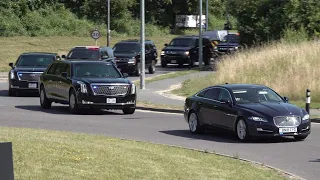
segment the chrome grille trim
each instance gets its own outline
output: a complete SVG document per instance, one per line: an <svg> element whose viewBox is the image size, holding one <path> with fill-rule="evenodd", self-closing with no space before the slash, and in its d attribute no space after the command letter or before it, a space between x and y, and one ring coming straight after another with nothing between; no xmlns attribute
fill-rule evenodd
<svg viewBox="0 0 320 180"><path fill-rule="evenodd" d="M40 77L43 72L17 72L17 73L19 80L26 81L38 81ZM19 75L20 73L21 75L21 76Z"/></svg>
<svg viewBox="0 0 320 180"><path fill-rule="evenodd" d="M129 84L116 84L98 83L93 83L90 85L92 90L94 94L94 95L98 95L115 96L123 96L127 94L129 92L130 86ZM96 87L96 88L93 87L97 86Z"/></svg>
<svg viewBox="0 0 320 180"><path fill-rule="evenodd" d="M299 116L294 115L290 116L278 116L273 118L274 124L278 127L296 127L300 125L301 123L301 117Z"/></svg>

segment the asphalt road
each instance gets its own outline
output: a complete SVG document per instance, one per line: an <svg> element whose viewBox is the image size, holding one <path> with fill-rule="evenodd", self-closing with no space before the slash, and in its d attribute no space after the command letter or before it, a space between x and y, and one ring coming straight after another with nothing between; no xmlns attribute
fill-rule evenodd
<svg viewBox="0 0 320 180"><path fill-rule="evenodd" d="M81 115L72 115L68 113L66 106L54 104L51 110L42 110L39 105L39 99L37 96L19 97L7 97L7 83L0 83L0 126L36 128L94 134L100 134L108 136L128 139L148 141L167 144L207 150L230 155L235 155L244 158L264 163L290 172L298 175L308 180L319 179L320 175L320 142L318 138L320 137L320 124L312 124L312 134L304 141L295 142L291 139L262 140L246 143L241 143L236 140L235 137L223 132L208 133L203 135L190 135L187 124L181 115L177 114L154 113L137 110L135 114L131 115L123 115L122 112L114 111L111 112L99 111L93 113L85 112Z"/></svg>

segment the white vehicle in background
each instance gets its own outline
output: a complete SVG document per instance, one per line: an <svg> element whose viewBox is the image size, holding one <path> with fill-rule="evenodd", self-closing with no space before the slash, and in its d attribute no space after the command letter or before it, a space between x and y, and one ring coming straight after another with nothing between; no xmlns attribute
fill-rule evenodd
<svg viewBox="0 0 320 180"><path fill-rule="evenodd" d="M185 27L190 28L195 28L199 27L200 21L200 16L198 15L176 15L176 26L180 28L187 28ZM204 27L205 27L206 17L205 15L202 15L202 21L201 25Z"/></svg>

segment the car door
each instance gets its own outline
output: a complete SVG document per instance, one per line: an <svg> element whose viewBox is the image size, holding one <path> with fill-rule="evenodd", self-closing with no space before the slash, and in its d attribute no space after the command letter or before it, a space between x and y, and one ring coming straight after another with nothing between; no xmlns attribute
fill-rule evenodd
<svg viewBox="0 0 320 180"><path fill-rule="evenodd" d="M63 98L61 99L67 102L68 100L69 102L69 90L71 82L71 81L68 77L70 77L71 73L71 71L70 64L65 64L65 68L63 72L66 72L67 73L67 78L60 75L59 79L61 79L58 82L57 87L59 88L58 93L59 91L59 97Z"/></svg>
<svg viewBox="0 0 320 180"><path fill-rule="evenodd" d="M217 116L217 112L216 110L217 104L217 100L219 93L219 88L209 88L204 95L205 102L204 100L201 105L202 109L201 110L201 114L203 118L203 120L206 124L215 126L219 124L216 123Z"/></svg>
<svg viewBox="0 0 320 180"><path fill-rule="evenodd" d="M233 129L234 121L236 120L237 116L237 112L233 107L233 101L231 95L231 94L227 89L223 88L221 88L218 99L219 102L216 109L217 109L217 114L219 122L219 124L225 128L229 129Z"/></svg>
<svg viewBox="0 0 320 180"><path fill-rule="evenodd" d="M52 82L55 85L52 91L52 95L57 99L59 100L63 100L61 93L61 88L62 78L61 73L65 71L66 67L66 65L67 64L59 62L61 63L57 63L57 66L55 70Z"/></svg>
<svg viewBox="0 0 320 180"><path fill-rule="evenodd" d="M43 81L45 89L46 94L48 98L52 98L54 97L53 94L55 86L54 82L53 81L55 75L54 74L55 70L57 66L57 63L53 63L49 68L48 66L48 70L43 78Z"/></svg>

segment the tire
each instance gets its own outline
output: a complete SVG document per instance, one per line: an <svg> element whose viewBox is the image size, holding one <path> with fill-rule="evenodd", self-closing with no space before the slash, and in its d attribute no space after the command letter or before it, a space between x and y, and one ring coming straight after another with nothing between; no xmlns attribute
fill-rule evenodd
<svg viewBox="0 0 320 180"><path fill-rule="evenodd" d="M8 92L8 96L16 96L16 91L12 89L9 88Z"/></svg>
<svg viewBox="0 0 320 180"><path fill-rule="evenodd" d="M153 60L148 69L150 74L154 74L156 70L156 67L155 60Z"/></svg>
<svg viewBox="0 0 320 180"><path fill-rule="evenodd" d="M205 130L201 127L200 126L199 120L197 114L195 112L191 112L191 113L188 118L188 123L190 132L194 134L199 133L205 132L203 131Z"/></svg>
<svg viewBox="0 0 320 180"><path fill-rule="evenodd" d="M78 107L76 95L74 91L75 90L71 90L69 94L69 112L73 114L77 114L79 112L79 108Z"/></svg>
<svg viewBox="0 0 320 180"><path fill-rule="evenodd" d="M43 109L50 109L52 105L52 103L47 97L45 92L45 88L42 86L41 85L40 92L40 96L39 94L40 98L40 104Z"/></svg>
<svg viewBox="0 0 320 180"><path fill-rule="evenodd" d="M140 76L141 72L140 64L139 62L136 66L135 75L136 76Z"/></svg>
<svg viewBox="0 0 320 180"><path fill-rule="evenodd" d="M122 110L124 114L134 114L135 110L135 108L125 108Z"/></svg>
<svg viewBox="0 0 320 180"><path fill-rule="evenodd" d="M167 67L167 63L163 63L162 61L161 66L162 68L166 68Z"/></svg>
<svg viewBox="0 0 320 180"><path fill-rule="evenodd" d="M308 135L297 135L299 136L294 136L294 139L300 141L301 141L308 137Z"/></svg>
<svg viewBox="0 0 320 180"><path fill-rule="evenodd" d="M246 124L245 120L241 119L239 119L236 124L236 132L237 136L240 141L246 141L250 139L249 130L248 132L247 122Z"/></svg>

